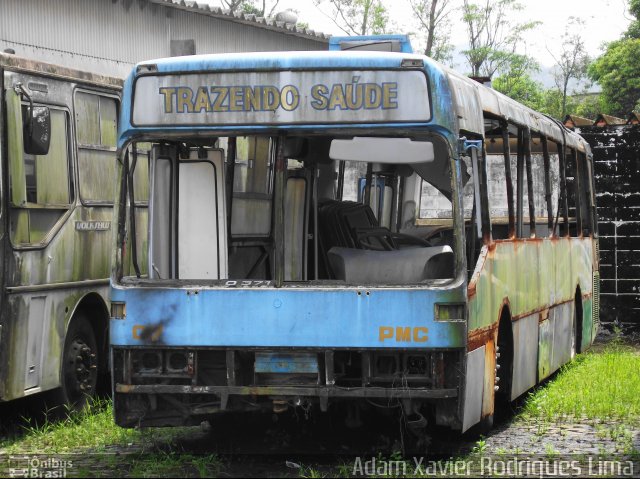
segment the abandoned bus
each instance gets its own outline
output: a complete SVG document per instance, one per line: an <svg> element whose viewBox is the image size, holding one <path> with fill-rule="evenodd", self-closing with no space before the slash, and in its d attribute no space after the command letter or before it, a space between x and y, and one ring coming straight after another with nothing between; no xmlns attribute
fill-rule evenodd
<svg viewBox="0 0 640 479"><path fill-rule="evenodd" d="M591 156L588 144L560 124L423 56L402 52L347 51L234 54L174 58L140 63L125 83L118 141L117 231L112 275L111 346L116 423L125 427L193 424L225 411L270 410L280 412L298 406L325 411L377 406L401 407L412 431L430 422L461 430L491 422L498 398L515 399L592 343L597 323L597 243ZM149 173L149 196L137 190L135 175Z"/></svg>
<svg viewBox="0 0 640 479"><path fill-rule="evenodd" d="M82 404L87 396L92 394L101 373L107 374L108 343L110 248L115 180L117 117L121 80L25 59L9 54L0 54L0 144L2 188L0 235L2 246L0 263L0 401L6 401L49 390L56 403Z"/></svg>

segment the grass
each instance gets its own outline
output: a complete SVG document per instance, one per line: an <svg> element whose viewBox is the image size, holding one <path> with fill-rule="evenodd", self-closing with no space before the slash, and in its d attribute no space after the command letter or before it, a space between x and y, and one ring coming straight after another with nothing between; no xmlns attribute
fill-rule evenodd
<svg viewBox="0 0 640 479"><path fill-rule="evenodd" d="M110 400L94 399L91 405L82 411L69 411L63 419L45 422L41 424L23 426L23 433L0 441L0 455L59 455L73 461L74 465L71 473L75 476L107 476L112 475L123 476L123 466L128 477L206 477L217 476L221 469L221 463L215 454L201 455L183 453L176 445L177 441L193 432L193 428L158 428L143 430L121 428L114 423L112 404Z"/></svg>
<svg viewBox="0 0 640 479"><path fill-rule="evenodd" d="M97 459L75 462L73 475L106 476L111 470L118 476L145 477L164 476L205 477L219 475L223 468L220 458L213 454L198 455L183 446L182 440L194 434L194 428L155 428L146 430L124 429L114 425L112 402L104 399L94 401L90 407L81 412L70 412L65 419L24 426L24 431L10 438L0 439L0 454L58 454L73 453L102 455ZM561 453L550 444L545 444L545 434L552 423L590 420L594 420L597 437L615 442L617 452L634 455L640 454L633 447L633 431L640 423L640 355L636 349L615 341L598 351L583 354L561 369L552 379L528 395L516 419L537 424L539 437L546 457L552 458ZM301 465L298 471L289 471L302 477L325 477L325 470L311 465ZM486 440L480 437L470 453L470 457L486 454L489 448ZM351 476L353 464L345 463L333 470L335 475L346 477ZM519 453L519 450L498 449L494 452L499 455ZM403 458L392 455L388 460L396 461Z"/></svg>
<svg viewBox="0 0 640 479"><path fill-rule="evenodd" d="M521 416L523 419L542 420L557 422L561 420L588 418L594 420L640 421L640 355L636 350L617 341L612 341L602 351L595 353L588 352L579 356L572 362L564 366L554 379L531 393L524 404Z"/></svg>
<svg viewBox="0 0 640 479"><path fill-rule="evenodd" d="M68 411L63 419L50 421L46 419L42 424L34 425L27 420L27 425L23 426L24 434L20 434L15 438L11 438L0 441L0 451L11 454L35 451L39 453L66 453L90 448L93 452L104 452L108 446L124 447L135 444L142 447L154 445L158 440L166 440L182 431L176 430L159 430L154 433L132 429L124 429L115 425L113 418L113 410L111 401L104 399L94 399L90 405L81 411Z"/></svg>

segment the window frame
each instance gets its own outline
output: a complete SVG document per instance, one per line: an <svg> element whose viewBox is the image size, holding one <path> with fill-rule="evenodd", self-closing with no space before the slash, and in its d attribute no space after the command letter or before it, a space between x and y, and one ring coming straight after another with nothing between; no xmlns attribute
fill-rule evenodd
<svg viewBox="0 0 640 479"><path fill-rule="evenodd" d="M71 120L71 111L68 106L54 103L34 102L33 106L43 106L53 110L60 111L65 115L67 160L68 168L69 203L65 205L46 206L27 202L23 205L14 205L12 201L12 194L8 196L7 208L9 225L8 232L9 243L14 250L37 250L46 248L67 222L77 205L78 193L76 178L77 173L74 158L74 138L75 132ZM24 211L41 210L53 210L63 212L39 242L23 242L15 243L14 238L12 220L14 216L13 210ZM24 165L24 144L20 146L22 164ZM22 117L22 107L30 104L20 99L19 103ZM7 179L11 174L11 160L7 164ZM26 186L26 173L24 180ZM29 235L32 228L29 227ZM8 180L9 186L12 181Z"/></svg>
<svg viewBox="0 0 640 479"><path fill-rule="evenodd" d="M83 198L81 191L82 180L81 175L80 160L81 150L85 150L107 152L113 152L114 165L117 161L117 128L121 107L121 98L116 94L95 90L80 87L76 87L73 91L72 97L74 117L73 126L75 143L74 147L76 156L77 168L77 197L82 205L86 207L114 207L115 197L110 200L87 200ZM76 115L78 103L77 97L78 93L91 94L99 98L103 97L115 100L116 112L116 145L113 147L106 147L103 145L86 145L81 143L79 138ZM115 182L117 182L117 168L114 168L114 197L116 192ZM146 206L143 201L136 201L136 206ZM100 110L98 110L98 118L100 119Z"/></svg>

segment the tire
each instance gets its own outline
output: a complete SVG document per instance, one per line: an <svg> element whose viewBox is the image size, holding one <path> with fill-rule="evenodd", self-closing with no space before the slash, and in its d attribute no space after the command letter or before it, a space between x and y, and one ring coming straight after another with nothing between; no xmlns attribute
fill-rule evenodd
<svg viewBox="0 0 640 479"><path fill-rule="evenodd" d="M55 407L64 405L71 410L81 410L87 405L95 393L98 377L99 352L94 331L91 325L83 315L77 315L72 319L66 335L61 365L61 387L52 392L51 396Z"/></svg>

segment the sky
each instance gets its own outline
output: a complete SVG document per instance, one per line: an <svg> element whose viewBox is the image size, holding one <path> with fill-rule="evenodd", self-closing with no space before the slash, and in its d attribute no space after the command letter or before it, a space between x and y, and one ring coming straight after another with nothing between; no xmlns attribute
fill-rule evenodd
<svg viewBox="0 0 640 479"><path fill-rule="evenodd" d="M513 17L516 22L524 22L536 20L542 23L525 38L521 53L526 53L532 56L544 67L551 67L555 62L549 50L557 56L561 36L570 16L578 17L586 21L582 31L586 48L589 54L594 57L600 54L602 44L619 38L628 25L631 17L626 12L626 0L520 0L524 8ZM318 8L312 0L280 0L275 11L282 11L289 8L299 11L298 21L308 23L310 28L332 35L345 35L323 11L330 13L329 0L323 0ZM412 13L408 5L408 0L383 0L391 13L392 21L397 25L393 33L408 33L415 30ZM465 47L466 33L462 24L458 19L455 11L452 15L453 22L451 33L452 43L460 49ZM220 0L204 0L205 4L220 5ZM452 0L457 3L462 3L458 0ZM458 66L464 70L463 65Z"/></svg>

